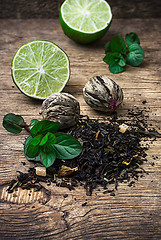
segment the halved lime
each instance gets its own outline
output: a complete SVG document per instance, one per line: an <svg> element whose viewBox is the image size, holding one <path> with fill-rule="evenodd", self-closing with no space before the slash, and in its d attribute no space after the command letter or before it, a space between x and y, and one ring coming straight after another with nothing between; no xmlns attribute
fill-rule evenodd
<svg viewBox="0 0 161 240"><path fill-rule="evenodd" d="M67 83L69 79L70 75L70 66L69 59L66 53L62 49L52 42L48 41L35 40L24 45L20 47L14 56L12 60L12 66L11 70L12 76L14 82L21 91L21 92L30 97L38 99L44 99L52 94L61 92Z"/></svg>
<svg viewBox="0 0 161 240"><path fill-rule="evenodd" d="M108 29L112 20L112 12L110 7L108 3L104 0L65 0L60 9L60 13L59 16L61 25L64 32L68 37L76 41L77 42L86 44L89 43L93 42L103 37Z"/></svg>

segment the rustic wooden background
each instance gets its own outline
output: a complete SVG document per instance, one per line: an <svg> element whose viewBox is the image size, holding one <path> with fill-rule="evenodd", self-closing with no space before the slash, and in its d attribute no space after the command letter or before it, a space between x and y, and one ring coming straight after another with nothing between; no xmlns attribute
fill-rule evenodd
<svg viewBox="0 0 161 240"><path fill-rule="evenodd" d="M58 14L59 8L63 0L7 0L1 0L0 3L0 18L20 19L37 18L45 18L50 19L57 18ZM154 1L149 0L145 1L137 0L133 1L133 0L126 1L120 0L109 0L108 2L112 8L114 17L117 18L150 18L148 17L156 18L160 18L161 16L161 1L157 0L152 0Z"/></svg>
<svg viewBox="0 0 161 240"><path fill-rule="evenodd" d="M1 109L0 118L1 124L4 115L9 112L21 114L28 123L32 118L42 119L39 114L41 102L25 97L13 84L11 76L11 60L17 49L23 44L36 39L46 39L54 42L64 49L69 56L71 64L71 78L64 91L71 93L79 100L81 107L81 113L101 119L110 118L105 114L101 114L91 110L84 101L82 95L82 89L88 79L97 74L107 74L123 88L124 94L124 101L118 111L119 116L126 118L128 109L132 109L135 105L141 109L147 107L149 118L148 122L160 131L161 125L161 29L161 0L148 1L144 2L139 0L133 1L109 0L113 13L113 21L107 34L102 40L89 46L84 46L74 43L63 34L58 17L58 10L62 1L22 0L0 0L0 77L1 81L0 96ZM37 192L18 189L19 190L10 195L6 191L9 182L17 176L17 170L25 172L33 165L23 157L23 142L27 134L23 133L17 136L6 132L1 125L0 130L0 229L0 240L54 239L69 240L119 239L136 240L161 239L161 141L158 139L153 143L148 151L148 162L143 166L149 174L138 180L132 188L128 187L127 183L119 184L115 197L103 193L102 188L98 187L91 196L86 196L84 189L80 187L72 191L52 185L50 186L44 185L51 193L50 197L43 191ZM145 59L139 68L128 67L124 73L114 75L110 73L107 66L102 60L104 56L104 46L116 33L123 36L132 31L136 32L139 36L145 53ZM148 102L142 105L143 100ZM154 160L153 156L159 157ZM69 196L64 198L65 193ZM150 163L154 162L154 167Z"/></svg>

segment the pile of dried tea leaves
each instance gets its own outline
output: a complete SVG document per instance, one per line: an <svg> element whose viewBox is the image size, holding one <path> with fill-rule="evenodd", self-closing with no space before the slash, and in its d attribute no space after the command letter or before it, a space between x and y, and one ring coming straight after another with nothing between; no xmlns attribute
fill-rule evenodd
<svg viewBox="0 0 161 240"><path fill-rule="evenodd" d="M148 116L145 108L142 110L137 109L133 110L129 110L127 116L127 120L118 119L115 114L112 119L107 122L101 122L95 119L91 119L87 116L81 116L81 117L77 125L69 129L66 133L70 134L79 140L83 146L83 152L77 157L71 160L56 160L52 167L47 168L47 175L45 178L36 176L34 168L29 170L29 172L24 174L22 172L18 178L19 183L18 185L28 189L34 187L38 191L41 187L41 181L45 181L48 185L54 183L60 187L67 187L70 191L79 185L84 186L87 195L91 195L94 189L99 185L103 186L104 190L104 193L108 192L112 195L114 195L114 189L117 189L118 183L127 180L130 186L141 176L145 173L142 165L146 160L147 155L146 152L149 147L149 137L151 142L152 141L161 136L157 131L150 126L148 126ZM124 133L120 131L120 125L125 124L129 127ZM12 192L14 186L11 182L8 191ZM112 190L107 190L110 183L114 186ZM15 179L13 182L16 186L17 182Z"/></svg>
<svg viewBox="0 0 161 240"><path fill-rule="evenodd" d="M161 135L153 129L148 129L147 118L143 110L137 110L137 111L128 111L128 120L120 120L114 117L110 122L106 123L90 119L87 117L80 120L78 125L70 131L70 134L79 139L83 144L83 151L80 156L70 162L62 163L67 165L72 168L77 166L79 170L73 174L72 178L80 182L85 182L84 186L86 190L87 195L91 195L94 188L98 185L102 185L106 189L109 184L114 183L115 189L117 189L117 183L127 179L130 185L141 176L145 171L142 166L145 161L147 161L146 156L147 156L146 151L149 147L149 137L153 140ZM120 132L120 126L125 123L128 126L128 130L123 133Z"/></svg>

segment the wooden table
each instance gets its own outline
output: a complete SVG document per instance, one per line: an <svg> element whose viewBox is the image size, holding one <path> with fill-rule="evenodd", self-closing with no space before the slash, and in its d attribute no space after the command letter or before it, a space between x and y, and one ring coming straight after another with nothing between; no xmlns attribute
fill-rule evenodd
<svg viewBox="0 0 161 240"><path fill-rule="evenodd" d="M49 239L73 240L100 239L130 239L134 240L161 239L161 141L158 139L153 143L147 153L148 162L144 164L144 169L150 174L146 174L136 182L134 186L130 188L127 183L120 183L114 197L107 194L103 194L103 190L100 186L93 192L92 196L86 196L85 191L82 187L77 188L71 191L65 188L56 187L53 183L51 186L44 185L51 193L50 197L43 191L35 192L31 190L25 190L19 189L12 194L8 194L6 190L10 181L17 176L17 171L27 172L33 164L25 159L23 152L23 143L27 133L16 135L9 133L0 126L1 141L0 144L1 149L0 174L0 239L6 240ZM85 46L79 45L68 39L63 33L58 20L48 19L0 19L0 26L1 30L0 39L0 76L1 80L0 99L1 104L0 121L2 123L3 116L10 112L22 115L28 123L33 118L41 119L39 114L42 102L31 99L21 93L16 87L12 81L11 74L11 60L17 49L23 44L36 39L44 39L52 41L59 45L69 55L71 66L71 78L64 90L74 95L80 103L81 107L81 114L88 114L91 118L108 119L108 115L99 113L92 110L84 101L82 95L82 90L86 82L93 76L97 74L106 74L119 84L123 88L124 96L124 101L118 111L118 117L127 118L127 109L133 109L134 106L141 108L147 107L149 118L148 123L153 125L158 130L161 125L161 73L160 69L161 63L161 19L148 18L142 19L114 19L110 29L105 37L100 41L89 46ZM120 34L123 36L131 31L135 32L140 36L141 44L145 52L145 58L140 67L127 67L123 73L117 74L113 74L109 72L108 67L103 61L104 53L104 45L108 41L116 34ZM152 161L156 164L154 166L150 165ZM159 157L154 160L153 155ZM65 193L69 196L64 198ZM146 104L141 103L146 100Z"/></svg>

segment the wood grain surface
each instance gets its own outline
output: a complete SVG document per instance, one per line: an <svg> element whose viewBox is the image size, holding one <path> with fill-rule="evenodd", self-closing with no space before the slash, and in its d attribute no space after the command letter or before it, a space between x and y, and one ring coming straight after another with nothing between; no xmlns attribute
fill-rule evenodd
<svg viewBox="0 0 161 240"><path fill-rule="evenodd" d="M53 19L58 17L59 13L59 9L63 1L64 0L27 0L29 1L23 0L1 0L0 3L0 18L4 19L8 18L15 19L42 18L46 18ZM152 18L152 17L156 18L160 18L161 16L161 1L159 0L152 0L154 1L148 0L144 1L136 0L135 1L131 0L126 1L120 0L108 0L107 2L109 3L112 9L113 14L114 18Z"/></svg>
<svg viewBox="0 0 161 240"><path fill-rule="evenodd" d="M0 239L3 240L51 239L72 240L116 239L139 240L161 239L161 141L158 139L152 144L147 152L147 162L143 165L147 173L141 178L130 188L127 183L120 183L114 197L103 193L103 189L99 187L94 191L92 196L86 196L85 191L81 186L71 191L65 188L59 188L53 184L49 186L44 183L42 191L36 192L32 190L25 190L19 189L11 194L7 194L6 190L9 182L17 176L17 171L27 172L32 163L27 161L23 154L23 143L26 136L24 132L18 135L9 133L3 129L1 124L0 129L0 206ZM0 97L1 108L0 117L0 122L2 122L3 116L10 112L22 115L28 123L33 118L42 119L39 114L41 107L41 101L31 99L21 93L15 86L11 77L11 61L14 54L20 46L30 41L38 39L44 39L52 41L59 45L69 56L71 67L71 77L64 91L72 94L79 100L81 107L81 114L87 114L93 118L97 118L108 121L109 115L99 113L90 109L84 101L82 95L82 90L86 82L93 76L97 74L106 74L119 84L122 88L124 93L124 101L118 110L118 117L127 118L127 110L137 107L143 110L146 106L148 118L148 123L153 125L158 131L161 126L161 72L160 67L161 45L161 29L160 27L161 19L148 18L142 19L113 19L111 27L105 37L100 41L89 46L83 46L75 43L66 37L62 31L58 20L48 19L29 19L21 20L1 19L0 22L1 33L0 38L0 76L1 80ZM131 31L135 32L140 36L141 44L145 52L145 58L140 67L127 67L126 71L115 75L109 72L108 67L103 61L104 53L104 45L108 41L116 34L120 34L123 36ZM159 157L154 160L153 156ZM146 104L141 103L146 100ZM154 166L150 163L154 162Z"/></svg>

